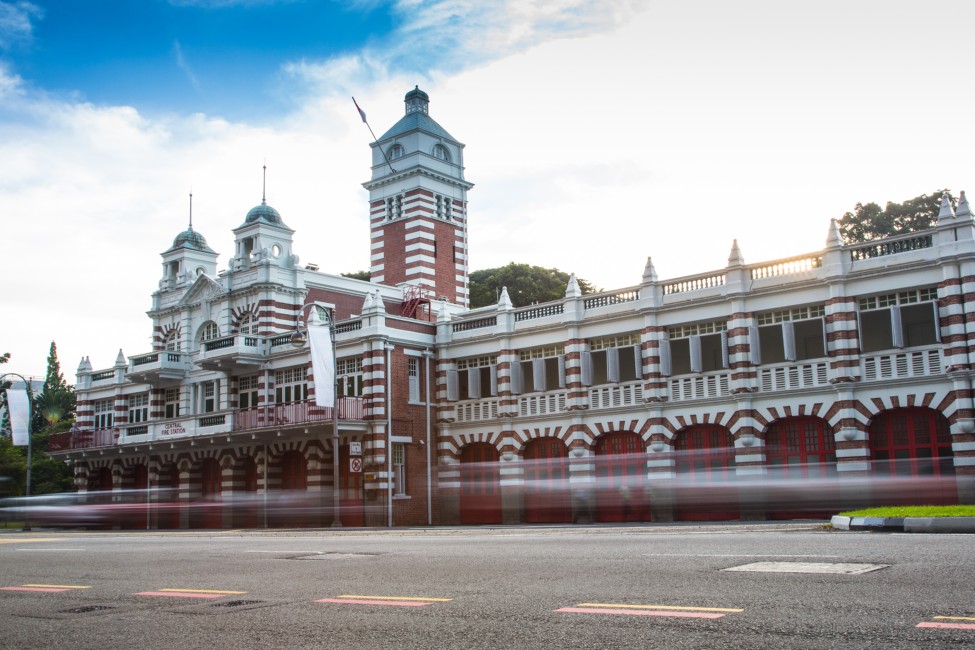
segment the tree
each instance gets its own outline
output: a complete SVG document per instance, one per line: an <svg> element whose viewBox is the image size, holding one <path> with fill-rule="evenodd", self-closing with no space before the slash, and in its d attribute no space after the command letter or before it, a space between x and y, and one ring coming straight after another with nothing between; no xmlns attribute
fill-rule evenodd
<svg viewBox="0 0 975 650"><path fill-rule="evenodd" d="M476 271L469 275L469 292L471 309L497 304L502 287L507 287L509 298L515 307L526 306L535 303L552 301L564 298L570 274L553 268L549 269L512 262L503 267ZM583 294L592 293L599 290L587 280L577 279Z"/></svg>
<svg viewBox="0 0 975 650"><path fill-rule="evenodd" d="M45 382L41 391L34 399L32 406L33 410L32 419L32 430L36 432L44 432L48 434L58 429L59 424L68 422L75 409L75 394L73 388L68 386L62 373L57 355L56 343L52 341L49 351Z"/></svg>
<svg viewBox="0 0 975 650"><path fill-rule="evenodd" d="M883 210L877 203L857 203L853 212L846 212L838 222L841 234L846 243L858 243L905 233L914 232L933 227L936 223L943 195L948 194L952 206L956 206L956 200L946 188L929 194L924 194L900 203L888 202Z"/></svg>
<svg viewBox="0 0 975 650"><path fill-rule="evenodd" d="M341 276L359 280L370 281L371 277L371 272L366 270L361 270L355 272L345 273L341 273Z"/></svg>

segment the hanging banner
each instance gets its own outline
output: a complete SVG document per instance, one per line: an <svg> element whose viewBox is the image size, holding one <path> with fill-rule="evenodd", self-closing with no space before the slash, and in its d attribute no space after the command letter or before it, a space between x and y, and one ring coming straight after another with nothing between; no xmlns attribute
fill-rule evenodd
<svg viewBox="0 0 975 650"><path fill-rule="evenodd" d="M25 446L29 444L30 408L30 401L26 389L22 390L7 389L6 393L9 418L12 434L12 441L14 446Z"/></svg>
<svg viewBox="0 0 975 650"><path fill-rule="evenodd" d="M335 372L333 360L332 344L329 327L310 323L308 330L308 337L310 344L310 352L315 385L315 405L322 407L334 407L335 379Z"/></svg>

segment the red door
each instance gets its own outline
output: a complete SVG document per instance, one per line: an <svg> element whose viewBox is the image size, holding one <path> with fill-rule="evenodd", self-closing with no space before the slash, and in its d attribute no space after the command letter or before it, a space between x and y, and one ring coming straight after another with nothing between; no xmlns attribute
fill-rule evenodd
<svg viewBox="0 0 975 650"><path fill-rule="evenodd" d="M177 465L173 463L163 467L159 477L159 487L160 491L154 506L157 514L158 529L176 529L180 527L180 511L182 506L179 493L180 481L179 471Z"/></svg>
<svg viewBox="0 0 975 650"><path fill-rule="evenodd" d="M598 439L596 446L596 520L602 522L650 521L650 508L645 493L646 455L643 440L638 434L629 432L617 432L604 435Z"/></svg>
<svg viewBox="0 0 975 650"><path fill-rule="evenodd" d="M340 446L339 458L340 515L343 526L364 526L364 499L362 465L360 461L357 465L358 471L353 472L351 466L352 458L362 461L361 456L350 457L350 448L348 444Z"/></svg>
<svg viewBox="0 0 975 650"><path fill-rule="evenodd" d="M874 481L872 486L874 499L878 504L894 504L937 505L958 503L951 438L948 421L940 413L927 409L900 409L878 415L869 427L869 440Z"/></svg>
<svg viewBox="0 0 975 650"><path fill-rule="evenodd" d="M812 417L797 417L777 421L769 427L766 437L766 455L769 472L764 493L768 517L774 519L819 518L832 516L842 508L836 470L835 437L825 421Z"/></svg>
<svg viewBox="0 0 975 650"><path fill-rule="evenodd" d="M222 516L220 500L222 488L221 471L218 461L214 458L207 458L202 461L200 468L200 498L190 512L195 514L193 528L222 528Z"/></svg>
<svg viewBox="0 0 975 650"><path fill-rule="evenodd" d="M262 500L258 498L258 479L257 464L253 457L248 456L242 458L236 468L240 475L241 484L239 490L241 494L239 499L234 501L233 526L237 528L255 528L260 526L261 517Z"/></svg>
<svg viewBox="0 0 975 650"><path fill-rule="evenodd" d="M569 487L569 471L566 445L558 438L541 438L530 441L526 446L524 452L524 499L525 519L526 523L554 523L571 522L572 518L571 495Z"/></svg>
<svg viewBox="0 0 975 650"><path fill-rule="evenodd" d="M735 456L732 434L724 427L701 425L691 427L680 432L676 438L677 504L676 519L703 521L730 520L739 518L739 511L737 490L734 485L735 475Z"/></svg>
<svg viewBox="0 0 975 650"><path fill-rule="evenodd" d="M462 524L502 524L502 502L500 484L499 456L496 447L487 443L474 443L464 447L461 454L461 467L460 519Z"/></svg>

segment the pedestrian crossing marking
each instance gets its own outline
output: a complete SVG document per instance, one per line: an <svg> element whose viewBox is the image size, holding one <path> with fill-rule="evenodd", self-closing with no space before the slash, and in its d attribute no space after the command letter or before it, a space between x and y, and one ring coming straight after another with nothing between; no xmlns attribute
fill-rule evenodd
<svg viewBox="0 0 975 650"><path fill-rule="evenodd" d="M967 630L975 630L975 617L955 616L940 615L931 617L935 622L924 621L916 625L917 628L952 629ZM942 621L972 621L968 623L954 622L939 622Z"/></svg>
<svg viewBox="0 0 975 650"><path fill-rule="evenodd" d="M243 591L215 590L195 589L164 588L157 590L163 592L193 593L197 593L227 595L243 595L249 592Z"/></svg>
<svg viewBox="0 0 975 650"><path fill-rule="evenodd" d="M453 600L449 598L411 597L379 596L351 595L341 595L337 598L360 599L369 599L392 600L415 601L446 602Z"/></svg>
<svg viewBox="0 0 975 650"><path fill-rule="evenodd" d="M313 601L319 603L350 604L386 606L417 607L427 606L439 602L448 602L453 599L447 598L415 597L350 595L346 594L333 598L327 598Z"/></svg>
<svg viewBox="0 0 975 650"><path fill-rule="evenodd" d="M590 603L580 603L576 607L602 607L632 609L665 610L676 611L698 611L717 612L734 613L743 612L743 609L735 608L718 608L696 607L665 605L640 605L618 604Z"/></svg>
<svg viewBox="0 0 975 650"><path fill-rule="evenodd" d="M573 607L564 607L553 611L561 613L569 613L636 616L649 616L687 618L700 618L711 619L722 618L728 613L739 613L745 610L737 608L719 608L667 605L657 605L649 604L643 605L604 603L581 603Z"/></svg>
<svg viewBox="0 0 975 650"><path fill-rule="evenodd" d="M76 589L88 589L92 588L91 586L69 585L38 584L25 584L21 586L28 587L55 588L67 590Z"/></svg>

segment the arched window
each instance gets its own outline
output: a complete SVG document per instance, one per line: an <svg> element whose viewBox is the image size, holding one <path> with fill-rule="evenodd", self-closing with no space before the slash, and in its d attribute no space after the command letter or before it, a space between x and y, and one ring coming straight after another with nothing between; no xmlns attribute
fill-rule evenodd
<svg viewBox="0 0 975 650"><path fill-rule="evenodd" d="M433 150L433 154L435 158L448 162L450 162L450 156L449 152L445 146L441 144L436 144Z"/></svg>
<svg viewBox="0 0 975 650"><path fill-rule="evenodd" d="M238 322L238 329L240 334L247 335L257 335L259 332L259 324L257 316L255 314L248 312L241 317Z"/></svg>
<svg viewBox="0 0 975 650"><path fill-rule="evenodd" d="M387 152L387 156L389 160L394 160L402 157L405 153L403 146L399 144L394 144L389 148Z"/></svg>
<svg viewBox="0 0 975 650"><path fill-rule="evenodd" d="M177 330L174 329L167 333L164 340L164 349L168 351L180 351L180 343Z"/></svg>
<svg viewBox="0 0 975 650"><path fill-rule="evenodd" d="M210 341L219 338L219 329L216 323L212 321L209 321L203 325L200 331L200 341Z"/></svg>

